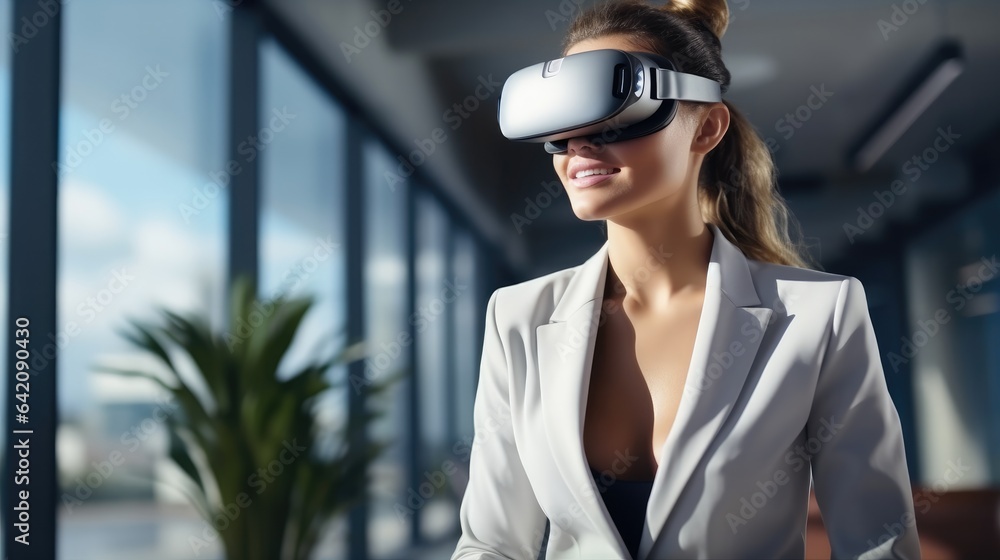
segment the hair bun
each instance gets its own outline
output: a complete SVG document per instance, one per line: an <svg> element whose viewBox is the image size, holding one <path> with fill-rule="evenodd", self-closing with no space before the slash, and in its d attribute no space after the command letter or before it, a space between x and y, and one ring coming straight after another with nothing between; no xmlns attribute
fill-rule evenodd
<svg viewBox="0 0 1000 560"><path fill-rule="evenodd" d="M719 39L723 36L728 26L730 13L726 0L671 0L662 6L662 9L683 18L701 23Z"/></svg>

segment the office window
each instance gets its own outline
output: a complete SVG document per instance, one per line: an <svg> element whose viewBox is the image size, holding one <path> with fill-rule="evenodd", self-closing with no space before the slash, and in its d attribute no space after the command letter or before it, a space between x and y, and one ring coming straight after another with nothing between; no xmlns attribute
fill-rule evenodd
<svg viewBox="0 0 1000 560"><path fill-rule="evenodd" d="M442 207L431 195L421 191L416 198L416 265L417 299L415 303L415 334L418 345L418 375L421 422L421 472L443 472L444 461L452 459L448 425L449 409L454 404L447 401L450 360L448 355L452 342L447 339L448 326L455 302L453 281L448 276L448 261L447 238L450 226L449 218ZM421 514L421 533L427 540L433 540L452 530L452 521L457 513L449 489L435 486L435 491L429 496L420 495L426 501Z"/></svg>
<svg viewBox="0 0 1000 560"><path fill-rule="evenodd" d="M456 366L454 383L455 409L455 422L451 428L456 440L470 444L474 433L473 418L473 407L480 363L482 342L482 325L485 321L485 305L478 290L480 279L477 273L477 247L472 234L464 229L456 231L452 263L454 282L461 287L459 296L456 302L455 325L454 329L455 337L451 346ZM462 470L467 473L469 456L467 447L458 446L456 459Z"/></svg>
<svg viewBox="0 0 1000 560"><path fill-rule="evenodd" d="M165 559L194 556L187 538L207 526L177 487L183 478L166 457L166 428L161 418L174 410L153 383L93 372L99 362L125 367L154 364L118 334L128 318L156 320L155 305L181 313L208 313L215 326L221 321L225 267L226 192L220 178L225 168L225 94L227 21L207 2L136 2L129 0L91 0L65 3L63 15L62 94L59 140L58 275L59 406L58 459L63 496L59 508L59 551L72 560ZM221 549L216 540L200 551L204 558L218 554ZM124 461L107 469L114 453Z"/></svg>
<svg viewBox="0 0 1000 560"><path fill-rule="evenodd" d="M910 323L903 340L888 341L882 351L894 363L911 361L918 441L923 485L950 490L996 486L1000 481L1000 347L1000 276L995 264L1000 253L1000 225L996 219L1000 206L1000 192L995 191L990 198L914 239L906 254ZM957 478L954 465L968 466L959 471Z"/></svg>
<svg viewBox="0 0 1000 560"><path fill-rule="evenodd" d="M413 343L409 330L410 303L407 297L408 270L407 265L407 238L411 234L406 214L409 187L406 182L386 181L386 171L394 172L398 164L381 144L369 139L363 149L365 248L365 311L366 339L371 348L366 364L366 376L375 382L410 367L409 354ZM411 377L395 382L384 396L371 404L385 413L373 423L369 436L372 440L392 442L375 464L371 476L372 501L369 512L369 552L372 557L387 560L400 558L408 543L409 515L413 515L408 506L406 445Z"/></svg>
<svg viewBox="0 0 1000 560"><path fill-rule="evenodd" d="M279 368L282 373L290 373L308 364L330 356L343 347L346 318L345 284L344 163L345 121L341 109L289 56L272 37L261 41L261 101L258 124L261 128L260 266L259 297L270 300L282 295L289 297L312 296L314 304L301 323L298 333ZM334 436L346 417L347 392L345 388L339 386L327 394L319 406L319 421L328 436ZM318 549L326 554L342 548L347 526L340 517L324 535ZM329 373L331 380L342 382L347 367L335 366Z"/></svg>
<svg viewBox="0 0 1000 560"><path fill-rule="evenodd" d="M266 38L261 45L262 90L260 114L261 142L260 296L270 299L282 294L292 297L309 295L316 299L315 307L307 314L283 367L293 369L317 358L311 351L324 344L327 351L338 347L331 336L341 336L346 322L344 264L345 229L343 207L345 174L344 169L345 122L342 111L272 38Z"/></svg>

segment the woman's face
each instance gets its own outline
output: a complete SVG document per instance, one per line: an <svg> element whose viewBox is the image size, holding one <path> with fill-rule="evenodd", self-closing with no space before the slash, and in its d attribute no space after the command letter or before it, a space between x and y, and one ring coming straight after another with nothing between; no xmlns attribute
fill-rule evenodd
<svg viewBox="0 0 1000 560"><path fill-rule="evenodd" d="M693 173L696 181L700 159L694 158L690 149L697 124L687 112L688 108L681 104L673 121L666 127L655 133L634 139L603 144L590 142L585 138L573 138L569 140L566 153L553 155L554 167L567 192L575 214L582 220L601 220L631 212L656 202L670 206L688 201L690 177ZM567 55L599 49L642 50L621 37L609 36L582 41L573 45L566 53ZM660 207L655 211L662 216L664 208ZM598 172L608 174L592 174L595 170L605 170Z"/></svg>

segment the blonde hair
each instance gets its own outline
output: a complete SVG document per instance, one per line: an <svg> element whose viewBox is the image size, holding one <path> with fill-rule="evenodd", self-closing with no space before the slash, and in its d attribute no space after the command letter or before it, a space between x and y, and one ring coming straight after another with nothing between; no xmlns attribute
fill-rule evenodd
<svg viewBox="0 0 1000 560"><path fill-rule="evenodd" d="M727 100L723 100L730 113L730 126L722 140L704 159L699 175L698 199L704 221L713 224L750 259L805 268L816 268L805 247L791 241L788 231L790 225L798 226L777 188L775 166L769 149L748 120ZM678 71L699 75L720 82L723 94L729 88L730 74L722 60L720 39L728 27L729 10L725 0L676 0L657 8L638 0L620 0L601 3L582 12L572 23L564 39L563 52L583 40L614 35L623 37L644 50L669 58ZM681 101L682 105L693 102Z"/></svg>

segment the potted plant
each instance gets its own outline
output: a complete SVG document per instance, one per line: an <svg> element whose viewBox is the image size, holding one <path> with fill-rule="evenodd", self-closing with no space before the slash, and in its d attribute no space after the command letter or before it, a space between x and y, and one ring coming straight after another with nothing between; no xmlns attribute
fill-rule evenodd
<svg viewBox="0 0 1000 560"><path fill-rule="evenodd" d="M313 300L309 297L268 301L257 299L253 283L243 276L233 283L227 332L212 332L205 317L185 317L160 307L160 325L129 319L130 328L120 331L130 342L157 359L158 370L101 366L101 371L150 379L171 394L178 411L167 418L170 460L191 480L187 496L221 540L227 557L232 560L306 560L314 549L322 528L333 518L366 498L369 466L390 442L366 442L361 436L369 423L384 412L367 410L349 415L345 426L331 443L316 422L317 399L340 383L332 383L326 374L330 367L363 359L363 343L351 343L330 358L318 360L287 375L279 375L279 366ZM407 373L402 370L381 381L358 383L369 397L379 393ZM176 359L178 350L194 363L194 375L183 373ZM200 533L190 536L191 547L208 546L206 535Z"/></svg>

